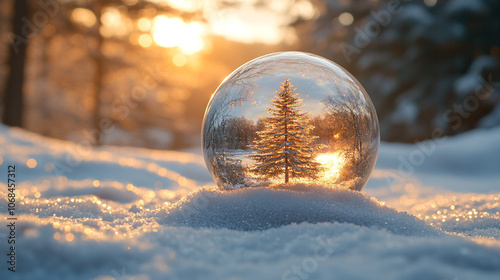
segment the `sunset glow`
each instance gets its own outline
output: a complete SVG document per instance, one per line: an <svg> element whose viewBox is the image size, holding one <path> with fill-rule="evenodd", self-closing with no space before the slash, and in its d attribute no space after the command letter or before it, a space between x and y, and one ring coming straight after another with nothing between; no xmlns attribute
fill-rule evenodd
<svg viewBox="0 0 500 280"><path fill-rule="evenodd" d="M316 158L317 161L321 163L322 167L325 168L324 174L322 177L329 180L334 180L338 178L342 169L346 163L345 159L341 154L337 152L338 153L333 153L319 154Z"/></svg>
<svg viewBox="0 0 500 280"><path fill-rule="evenodd" d="M193 54L202 50L205 44L203 38L204 33L205 33L203 24L199 22L191 22L187 23L179 18L171 18L161 15L163 16L157 16L153 21L153 26L152 31L154 42L159 45L167 48L178 47L185 54Z"/></svg>
<svg viewBox="0 0 500 280"><path fill-rule="evenodd" d="M72 20L79 24L80 24L88 28L93 27L95 24L97 19L96 19L95 15L91 10L82 8L78 8L74 9L71 15Z"/></svg>

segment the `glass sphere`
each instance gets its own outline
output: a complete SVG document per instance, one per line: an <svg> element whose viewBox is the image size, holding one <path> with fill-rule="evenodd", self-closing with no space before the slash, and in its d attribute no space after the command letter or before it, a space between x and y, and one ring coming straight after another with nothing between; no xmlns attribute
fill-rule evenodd
<svg viewBox="0 0 500 280"><path fill-rule="evenodd" d="M331 61L316 55L300 52L278 52L257 58L239 67L225 79L212 96L205 113L202 131L202 146L205 162L215 182L223 190L252 187L299 183L308 184L319 184L330 187L360 190L364 187L375 164L379 146L379 127L376 112L369 97L359 82L343 68Z"/></svg>

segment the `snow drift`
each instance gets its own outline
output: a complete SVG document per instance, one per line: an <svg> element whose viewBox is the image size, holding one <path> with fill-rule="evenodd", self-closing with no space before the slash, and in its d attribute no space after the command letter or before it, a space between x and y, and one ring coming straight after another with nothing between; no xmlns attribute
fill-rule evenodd
<svg viewBox="0 0 500 280"><path fill-rule="evenodd" d="M204 189L191 194L175 204L161 220L164 224L178 226L187 226L195 228L226 228L236 230L265 230L270 228L306 222L310 223L333 222L350 223L356 225L385 229L395 234L417 236L438 236L442 235L440 231L426 224L422 221L406 213L402 213L387 207L359 192L347 190L328 188L316 185L294 184L296 185L279 185L267 188L251 188L235 190L228 192Z"/></svg>

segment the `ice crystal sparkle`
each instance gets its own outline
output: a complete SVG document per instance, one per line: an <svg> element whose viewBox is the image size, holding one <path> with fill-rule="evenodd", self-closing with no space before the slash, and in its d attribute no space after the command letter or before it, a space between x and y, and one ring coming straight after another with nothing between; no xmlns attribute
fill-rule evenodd
<svg viewBox="0 0 500 280"><path fill-rule="evenodd" d="M206 165L217 185L223 190L297 182L321 182L333 187L361 190L367 181L376 161L379 145L379 128L375 109L369 97L359 82L344 69L333 62L315 55L299 52L279 52L257 58L241 66L226 78L212 96L205 113L202 131L202 146Z"/></svg>

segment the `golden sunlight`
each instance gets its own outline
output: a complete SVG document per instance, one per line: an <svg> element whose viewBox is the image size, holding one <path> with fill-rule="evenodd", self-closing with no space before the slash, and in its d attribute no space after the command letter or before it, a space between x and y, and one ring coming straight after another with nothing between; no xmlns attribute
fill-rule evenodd
<svg viewBox="0 0 500 280"><path fill-rule="evenodd" d="M340 175L342 169L346 163L346 161L344 157L338 152L334 153L319 154L316 158L316 159L322 166L325 169L323 178L330 180L336 180Z"/></svg>
<svg viewBox="0 0 500 280"><path fill-rule="evenodd" d="M174 56L172 60L175 66L180 67L186 66L187 60L186 56L181 53L179 53L175 55Z"/></svg>
<svg viewBox="0 0 500 280"><path fill-rule="evenodd" d="M172 18L162 15L154 18L152 31L154 42L163 47L171 48L172 47L179 47L184 54L193 54L202 50L205 44L203 38L202 38L205 32L203 24L199 22L194 22L186 23L180 18Z"/></svg>
<svg viewBox="0 0 500 280"><path fill-rule="evenodd" d="M152 39L151 35L147 34L141 34L138 39L140 45L145 48L150 47L152 44L153 39Z"/></svg>
<svg viewBox="0 0 500 280"><path fill-rule="evenodd" d="M142 18L138 20L137 25L138 29L145 32L150 30L152 25L151 20L150 20L146 18Z"/></svg>
<svg viewBox="0 0 500 280"><path fill-rule="evenodd" d="M90 28L94 26L97 20L94 13L91 10L83 8L77 8L75 9L74 9L71 15L72 20L77 23L82 25L88 28Z"/></svg>
<svg viewBox="0 0 500 280"><path fill-rule="evenodd" d="M102 24L99 30L102 36L106 37L110 37L114 36L119 37L127 36L132 28L132 20L125 15L121 13L119 9L112 7L107 7L102 10L101 20Z"/></svg>

